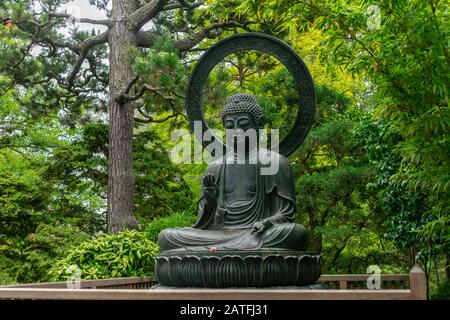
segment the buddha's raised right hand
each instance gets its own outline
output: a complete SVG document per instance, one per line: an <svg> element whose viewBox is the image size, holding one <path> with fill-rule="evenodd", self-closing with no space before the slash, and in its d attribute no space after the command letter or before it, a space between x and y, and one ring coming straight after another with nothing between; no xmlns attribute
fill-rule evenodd
<svg viewBox="0 0 450 320"><path fill-rule="evenodd" d="M207 202L211 203L216 201L218 197L219 193L219 188L215 179L214 175L212 173L208 173L204 175L203 180L203 194Z"/></svg>

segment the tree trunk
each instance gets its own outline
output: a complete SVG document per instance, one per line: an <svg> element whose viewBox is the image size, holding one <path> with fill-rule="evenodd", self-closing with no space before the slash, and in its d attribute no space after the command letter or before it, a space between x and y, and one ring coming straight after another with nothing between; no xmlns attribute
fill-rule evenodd
<svg viewBox="0 0 450 320"><path fill-rule="evenodd" d="M310 244L311 250L317 252L317 253L321 253L322 249L322 235L315 232L317 227L322 226L324 225L320 223L318 219L318 211L314 206L310 206L307 210L308 210L309 223L308 225L310 229Z"/></svg>
<svg viewBox="0 0 450 320"><path fill-rule="evenodd" d="M112 0L112 17L114 24L111 28L109 37L110 63L109 86L110 90L109 109L109 121L110 125L109 140L108 195L108 212L107 216L108 232L117 233L124 229L132 229L137 227L137 222L133 214L133 194L134 188L133 165L133 130L134 108L133 103L129 102L122 104L116 101L118 96L123 93L133 78L131 55L131 48L136 46L136 32L127 28L125 16L126 17L137 9L137 0Z"/></svg>
<svg viewBox="0 0 450 320"><path fill-rule="evenodd" d="M311 231L311 236L312 250L318 253L321 253L322 251L322 236L320 235L313 235L313 234Z"/></svg>
<svg viewBox="0 0 450 320"><path fill-rule="evenodd" d="M410 268L412 268L416 263L416 249L414 245L413 245L411 246L410 247Z"/></svg>
<svg viewBox="0 0 450 320"><path fill-rule="evenodd" d="M310 244L311 250L317 252L317 253L321 253L322 249L322 235L320 234L316 234L315 230L317 226L317 222L313 219L311 219L311 214L310 216L310 220L309 224L310 230Z"/></svg>
<svg viewBox="0 0 450 320"><path fill-rule="evenodd" d="M445 272L447 277L447 281L450 281L450 254L447 254L446 257L445 268Z"/></svg>

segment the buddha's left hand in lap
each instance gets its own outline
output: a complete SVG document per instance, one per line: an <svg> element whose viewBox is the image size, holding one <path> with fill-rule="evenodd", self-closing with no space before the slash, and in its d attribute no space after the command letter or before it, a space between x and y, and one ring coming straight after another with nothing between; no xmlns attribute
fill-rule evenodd
<svg viewBox="0 0 450 320"><path fill-rule="evenodd" d="M253 224L253 228L251 234L260 235L264 233L271 225L271 223L267 220L262 220L258 221Z"/></svg>

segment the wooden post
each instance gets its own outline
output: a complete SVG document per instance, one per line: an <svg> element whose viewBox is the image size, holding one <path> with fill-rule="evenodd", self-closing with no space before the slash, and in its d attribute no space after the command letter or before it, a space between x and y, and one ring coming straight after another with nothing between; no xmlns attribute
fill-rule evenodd
<svg viewBox="0 0 450 320"><path fill-rule="evenodd" d="M347 289L347 281L345 280L340 280L339 283L339 287L342 291L342 289Z"/></svg>
<svg viewBox="0 0 450 320"><path fill-rule="evenodd" d="M427 300L426 278L424 272L418 264L416 264L411 270L409 274L410 282L410 288L412 299L417 300Z"/></svg>

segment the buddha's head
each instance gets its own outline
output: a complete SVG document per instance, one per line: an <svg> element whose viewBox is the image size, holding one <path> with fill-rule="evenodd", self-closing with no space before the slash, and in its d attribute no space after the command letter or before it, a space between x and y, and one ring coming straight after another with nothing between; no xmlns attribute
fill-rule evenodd
<svg viewBox="0 0 450 320"><path fill-rule="evenodd" d="M255 97L249 94L239 93L231 96L227 99L224 107L221 112L221 116L224 127L227 132L227 144L234 142L241 143L245 142L245 136L250 140L250 150L257 146L259 135L259 129L261 129L263 125L263 115L262 110ZM254 142L251 141L254 136Z"/></svg>

